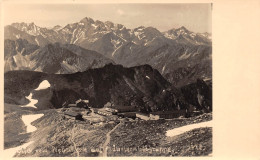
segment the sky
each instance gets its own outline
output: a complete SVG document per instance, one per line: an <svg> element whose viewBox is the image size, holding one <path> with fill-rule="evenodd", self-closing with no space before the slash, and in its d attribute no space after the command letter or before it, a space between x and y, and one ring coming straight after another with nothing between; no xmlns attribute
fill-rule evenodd
<svg viewBox="0 0 260 160"><path fill-rule="evenodd" d="M70 23L78 22L85 17L89 17L95 20L106 21L110 21L114 23L121 24L131 29L141 26L149 27L150 26L154 27L163 32L174 28L178 28L184 26L188 29L194 32L201 32L199 33L207 32L211 33L211 27L212 15L211 4L208 3L200 4L148 4L150 3L142 4L138 3L134 4L29 4L5 3L4 10L4 20L5 26L15 22L24 22L29 23L33 22L40 27L45 27L49 28L58 25L64 26Z"/></svg>

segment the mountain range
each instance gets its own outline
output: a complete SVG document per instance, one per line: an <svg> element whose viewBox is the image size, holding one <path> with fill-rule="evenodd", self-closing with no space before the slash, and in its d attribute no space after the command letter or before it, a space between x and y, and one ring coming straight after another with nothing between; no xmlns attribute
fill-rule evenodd
<svg viewBox="0 0 260 160"><path fill-rule="evenodd" d="M177 86L179 86L193 82L198 78L205 79L210 79L212 70L212 57L211 34L207 33L194 33L183 27L162 32L153 27L147 27L141 26L133 29L129 29L120 24L115 24L109 21L104 22L87 17L78 22L66 25L65 27L57 26L50 28L39 27L33 23L14 23L5 27L5 71L26 69L27 70L40 71L48 73L70 73L81 72L89 68L99 67L112 62L113 63L120 64L126 67L131 67L141 65L148 64L159 71L169 81Z"/></svg>
<svg viewBox="0 0 260 160"><path fill-rule="evenodd" d="M73 44L59 44L61 43L48 44L43 47L40 47L34 44L30 44L27 40L21 39L14 40L16 41L10 40L5 40L5 71L14 70L30 70L43 72L48 73L70 73L81 72L86 70L90 68L96 68L101 67L109 63L115 63L111 59L107 58L100 54L94 51L88 50Z"/></svg>
<svg viewBox="0 0 260 160"><path fill-rule="evenodd" d="M196 82L198 83L191 84L180 89L176 88L170 83L155 69L148 65L142 65L128 68L110 63L101 68L89 69L87 71L70 74L49 74L41 72L29 71L12 71L6 72L4 76L5 78L5 103L24 105L28 103L26 96L32 93L32 98L38 100L36 106L38 110L54 108L61 108L64 103L73 103L80 98L89 100L92 107L99 108L103 107L108 102L112 103L116 105L129 106L129 105L136 106L142 112L146 112L168 110L177 110L178 105L183 109L188 109L192 105L199 109L203 109L203 106L198 103L197 95L203 96L207 106L211 106L212 104L210 87L202 80ZM38 90L34 90L43 81L47 81L51 84L49 88Z"/></svg>

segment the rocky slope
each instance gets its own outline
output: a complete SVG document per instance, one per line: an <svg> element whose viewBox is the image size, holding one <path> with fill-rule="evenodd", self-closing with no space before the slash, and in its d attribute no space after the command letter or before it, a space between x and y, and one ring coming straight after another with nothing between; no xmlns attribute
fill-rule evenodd
<svg viewBox="0 0 260 160"><path fill-rule="evenodd" d="M211 112L212 110L212 84L211 86L212 81L208 81L206 82L202 80L198 79L196 82L182 87L180 89L185 99L185 101L192 105L196 106L199 110L203 110L207 112Z"/></svg>
<svg viewBox="0 0 260 160"><path fill-rule="evenodd" d="M181 93L181 91L175 88L167 81L163 78L159 72L148 65L136 66L138 67L124 68L123 66L119 65L108 64L102 68L90 69L84 72L80 72L72 74L48 74L39 72L27 71L10 71L5 74L5 103L22 104L27 104L28 102L25 97L31 93L33 94L32 98L38 100L36 107L39 109L56 108L60 108L64 102L73 103L80 98L90 100L90 105L94 107L101 107L108 102L111 102L118 105L137 105L140 111L147 112L161 110L169 110L176 109L177 103L181 105L182 109L188 106L184 98ZM51 86L50 88L37 91L35 89L43 80L47 80Z"/></svg>
<svg viewBox="0 0 260 160"><path fill-rule="evenodd" d="M205 128L195 129L174 137L167 137L166 134L168 130L188 125L212 120L212 114L210 113L201 115L196 117L167 120L147 121L136 120L132 121L121 121L120 125L116 128L115 127L117 123L105 123L106 119L102 120L104 123L97 123L93 125L89 120L79 121L64 117L64 115L60 109L49 109L51 110L38 111L37 114L43 114L45 115L31 123L38 129L35 132L27 133L21 117L26 114L35 114L37 113L28 113L28 111L9 113L5 113L4 144L4 148L7 149L29 143L28 147L11 153L17 157L74 157L78 156L83 157L102 156L103 145L106 140L106 134L115 128L111 134L111 138L108 147L108 157L131 156L190 156L206 156L212 153L212 128Z"/></svg>

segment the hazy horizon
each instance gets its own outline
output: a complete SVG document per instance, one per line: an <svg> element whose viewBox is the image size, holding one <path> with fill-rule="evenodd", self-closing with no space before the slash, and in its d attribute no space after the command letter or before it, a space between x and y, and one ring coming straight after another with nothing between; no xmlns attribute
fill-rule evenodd
<svg viewBox="0 0 260 160"><path fill-rule="evenodd" d="M130 29L133 29L140 26L150 27L151 26L156 28L162 32L165 31L183 26L192 31L201 33L206 32L211 33L211 25L212 17L211 5L210 3L198 4L146 4L6 4L4 8L4 26L17 22L34 23L38 26L42 27L51 28L57 25L64 26L71 23L75 23L86 17L90 17L94 20L107 21L123 25Z"/></svg>

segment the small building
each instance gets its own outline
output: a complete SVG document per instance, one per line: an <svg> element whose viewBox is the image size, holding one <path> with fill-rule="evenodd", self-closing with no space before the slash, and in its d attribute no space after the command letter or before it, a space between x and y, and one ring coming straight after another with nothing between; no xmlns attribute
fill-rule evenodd
<svg viewBox="0 0 260 160"><path fill-rule="evenodd" d="M139 113L136 113L136 117L144 120L150 120L150 118L148 114L141 113L137 112Z"/></svg>
<svg viewBox="0 0 260 160"><path fill-rule="evenodd" d="M80 99L76 101L76 104L80 102L83 102L88 104L89 102L89 100L84 100Z"/></svg>
<svg viewBox="0 0 260 160"><path fill-rule="evenodd" d="M82 114L74 112L64 112L64 114L73 118L75 118L75 120L84 120L82 116Z"/></svg>
<svg viewBox="0 0 260 160"><path fill-rule="evenodd" d="M76 104L68 104L66 108L74 107L78 107L77 106Z"/></svg>
<svg viewBox="0 0 260 160"><path fill-rule="evenodd" d="M89 100L82 100L80 99L76 101L76 106L80 108L88 108L88 106Z"/></svg>
<svg viewBox="0 0 260 160"><path fill-rule="evenodd" d="M158 114L152 113L154 114L150 113L150 119L152 120L156 120L160 119L160 115Z"/></svg>
<svg viewBox="0 0 260 160"><path fill-rule="evenodd" d="M115 115L116 113L117 115L118 110L113 108L107 107L103 109L107 110L106 111L110 112Z"/></svg>
<svg viewBox="0 0 260 160"><path fill-rule="evenodd" d="M124 118L136 118L136 112L126 112L122 113L118 113L118 116Z"/></svg>
<svg viewBox="0 0 260 160"><path fill-rule="evenodd" d="M110 116L113 115L112 112L109 112L103 109L99 109L95 112L98 114L106 116Z"/></svg>
<svg viewBox="0 0 260 160"><path fill-rule="evenodd" d="M151 112L150 115L150 119L154 120L163 119L168 119L177 118L181 116L186 116L186 110L179 110L175 111L165 111Z"/></svg>
<svg viewBox="0 0 260 160"><path fill-rule="evenodd" d="M113 111L118 113L129 112L134 112L138 110L135 106L110 106L112 107L107 107L107 109L112 111L113 113Z"/></svg>
<svg viewBox="0 0 260 160"><path fill-rule="evenodd" d="M62 108L69 108L73 107L84 108L88 109L89 107L88 106L89 100L82 100L80 99L76 101L75 104L69 104L66 102L64 102L62 106L64 107Z"/></svg>

